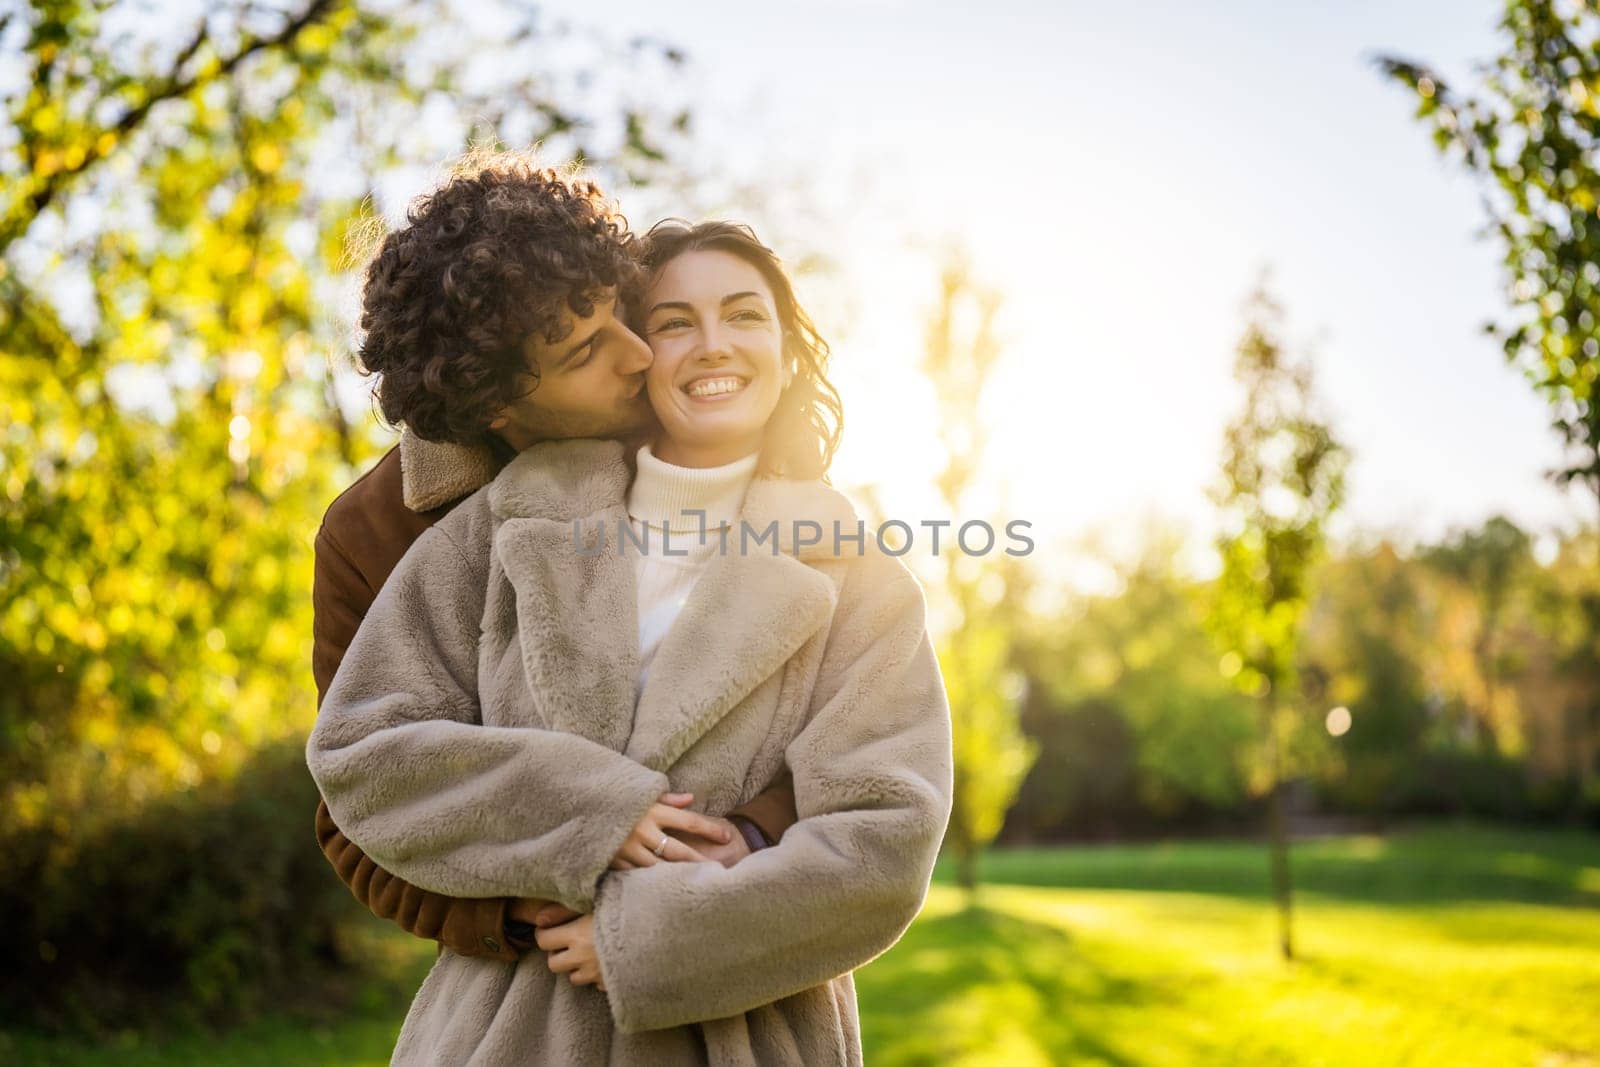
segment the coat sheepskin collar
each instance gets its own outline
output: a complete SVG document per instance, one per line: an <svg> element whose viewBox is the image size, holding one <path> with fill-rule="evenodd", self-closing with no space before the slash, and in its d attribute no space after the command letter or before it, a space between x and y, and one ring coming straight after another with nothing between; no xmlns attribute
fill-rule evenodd
<svg viewBox="0 0 1600 1067"><path fill-rule="evenodd" d="M623 443L612 440L589 439L545 442L528 449L506 466L489 490L491 511L499 518L535 518L567 523L617 509L625 501L632 474ZM821 482L758 477L749 484L741 517L756 537L776 522L778 553L804 560L826 559L858 554L853 540L859 521L849 500L837 490ZM836 553L834 532L837 527L842 541ZM758 550L770 553L767 541Z"/></svg>
<svg viewBox="0 0 1600 1067"><path fill-rule="evenodd" d="M418 512L430 511L474 492L494 479L500 466L487 446L427 441L404 428L399 445L401 458L403 500L408 509Z"/></svg>

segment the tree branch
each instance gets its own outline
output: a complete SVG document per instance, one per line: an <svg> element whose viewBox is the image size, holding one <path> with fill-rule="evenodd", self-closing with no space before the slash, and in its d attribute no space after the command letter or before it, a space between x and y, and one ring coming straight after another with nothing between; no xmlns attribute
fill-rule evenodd
<svg viewBox="0 0 1600 1067"><path fill-rule="evenodd" d="M208 31L203 23L195 39L178 56L169 74L155 82L145 97L108 128L86 134L87 142L81 161L54 172L25 198L27 210L13 214L0 228L0 255L4 252L55 199L72 180L106 157L142 124L154 107L165 101L181 97L200 86L229 75L244 61L257 53L287 45L307 27L327 16L341 0L312 0L308 7L271 35L245 38L236 52L205 73L185 76L180 71L204 43Z"/></svg>

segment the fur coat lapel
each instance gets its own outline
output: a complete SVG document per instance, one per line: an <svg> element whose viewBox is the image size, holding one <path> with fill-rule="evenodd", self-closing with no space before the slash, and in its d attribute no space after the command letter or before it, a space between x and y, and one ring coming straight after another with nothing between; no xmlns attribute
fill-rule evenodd
<svg viewBox="0 0 1600 1067"><path fill-rule="evenodd" d="M811 564L835 557L834 523L848 533L855 529L855 514L843 495L821 483L757 478L747 492L742 518L754 533L743 553L737 527L729 533L726 553L714 554L656 655L644 692L637 693L639 654L634 550L619 551L618 527L627 523L625 500L631 472L619 442L584 440L536 445L508 465L490 489L495 554L515 592L518 635L525 673L539 717L548 728L583 736L663 772L753 691L775 674L830 618L838 595L833 579ZM805 540L815 535L808 522L824 531L817 545L797 544L797 520ZM777 538L754 541L776 521Z"/></svg>

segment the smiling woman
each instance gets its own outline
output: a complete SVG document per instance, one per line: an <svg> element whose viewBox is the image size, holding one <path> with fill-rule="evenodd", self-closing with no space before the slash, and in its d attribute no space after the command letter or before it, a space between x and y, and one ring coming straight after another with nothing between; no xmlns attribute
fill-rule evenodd
<svg viewBox="0 0 1600 1067"><path fill-rule="evenodd" d="M687 223L676 219L658 223L648 234L642 262L648 280L633 325L648 342L656 359L647 377L650 400L664 431L656 456L685 467L716 467L760 449L760 471L797 478L824 477L842 434L842 409L838 392L827 377L828 347L797 300L781 261L746 226L728 222Z"/></svg>
<svg viewBox="0 0 1600 1067"><path fill-rule="evenodd" d="M652 404L664 428L660 459L686 467L716 467L758 450L766 425L793 373L782 358L782 334L769 286L754 267L734 254L718 250L684 252L665 266L647 294L645 332L656 358L646 378Z"/></svg>

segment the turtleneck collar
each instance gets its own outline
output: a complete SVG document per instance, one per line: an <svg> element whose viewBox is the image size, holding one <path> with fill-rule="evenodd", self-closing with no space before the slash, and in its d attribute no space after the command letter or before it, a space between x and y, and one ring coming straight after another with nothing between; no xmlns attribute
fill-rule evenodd
<svg viewBox="0 0 1600 1067"><path fill-rule="evenodd" d="M709 468L687 468L668 463L654 456L647 443L637 452L637 473L628 493L627 510L631 517L657 529L668 527L674 532L696 532L701 528L699 515L683 515L684 510L705 512L705 529L733 523L738 519L746 491L754 475L760 453L753 453L726 465Z"/></svg>

